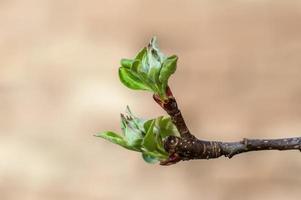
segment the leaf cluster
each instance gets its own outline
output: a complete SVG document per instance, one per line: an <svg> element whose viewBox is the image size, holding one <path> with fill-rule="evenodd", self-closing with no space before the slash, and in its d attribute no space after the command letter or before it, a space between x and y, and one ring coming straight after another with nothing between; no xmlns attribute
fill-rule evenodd
<svg viewBox="0 0 301 200"><path fill-rule="evenodd" d="M127 87L131 89L138 90L146 90L151 91L156 94L162 99L167 99L166 89L168 85L168 79L176 70L177 63L178 57L174 55L167 57L159 50L157 43L156 37L151 39L151 40L148 46L144 48L132 59L122 59L120 63L122 65L119 69L119 76L122 83Z"/></svg>
<svg viewBox="0 0 301 200"><path fill-rule="evenodd" d="M119 145L129 150L141 152L144 160L149 163L154 163L158 161L162 161L168 159L168 154L165 150L163 146L163 141L169 136L179 136L179 132L175 126L171 121L170 117L161 116L157 118L148 120L144 120L133 115L128 106L126 110L126 115L121 114L121 126L122 134L118 134L114 132L110 131L103 132L96 135L97 137L101 137L111 142Z"/></svg>

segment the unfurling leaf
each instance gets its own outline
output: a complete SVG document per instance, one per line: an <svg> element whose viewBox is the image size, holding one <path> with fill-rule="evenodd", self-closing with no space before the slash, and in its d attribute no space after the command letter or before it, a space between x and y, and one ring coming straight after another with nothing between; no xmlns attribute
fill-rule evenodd
<svg viewBox="0 0 301 200"><path fill-rule="evenodd" d="M160 72L159 79L161 83L162 81L162 87L165 88L167 87L169 77L176 71L178 57L174 55L169 57L165 60L164 59L163 65Z"/></svg>
<svg viewBox="0 0 301 200"><path fill-rule="evenodd" d="M121 59L120 63L122 67L130 69L134 61L130 59Z"/></svg>
<svg viewBox="0 0 301 200"><path fill-rule="evenodd" d="M119 76L122 83L127 87L131 89L138 90L147 90L151 91L157 95L162 99L167 98L166 89L168 85L168 80L172 74L176 71L176 68L178 57L174 55L175 56L166 57L159 49L157 43L156 37L153 37L147 47L143 48L136 56L134 59L121 59L121 66L119 70Z"/></svg>
<svg viewBox="0 0 301 200"><path fill-rule="evenodd" d="M128 149L133 150L130 146L127 145L127 143L124 138L116 133L110 131L106 131L106 132L99 133L94 136L99 137L101 137L111 142L119 145Z"/></svg>
<svg viewBox="0 0 301 200"><path fill-rule="evenodd" d="M151 120L151 122L147 130L146 134L143 140L142 145L147 151L155 151L157 146L156 141L156 137L154 131L153 131L155 123L155 120Z"/></svg>
<svg viewBox="0 0 301 200"><path fill-rule="evenodd" d="M136 76L134 74L130 69L124 67L120 67L119 70L119 76L122 83L128 87L135 90L152 90L149 88Z"/></svg>
<svg viewBox="0 0 301 200"><path fill-rule="evenodd" d="M153 163L159 161L165 160L168 156L168 154L165 150L163 146L163 141L168 135L180 136L176 128L169 117L164 117L162 116L155 119L146 120L136 117L130 110L128 106L125 115L121 114L121 125L122 135L117 134L113 132L109 131L98 134L95 136L101 137L111 142L119 145L127 149L135 151L141 152L144 160L149 163Z"/></svg>

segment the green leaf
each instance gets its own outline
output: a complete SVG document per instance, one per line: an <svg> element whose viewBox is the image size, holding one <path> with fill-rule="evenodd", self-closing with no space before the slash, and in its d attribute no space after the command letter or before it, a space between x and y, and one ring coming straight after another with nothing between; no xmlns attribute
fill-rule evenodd
<svg viewBox="0 0 301 200"><path fill-rule="evenodd" d="M97 133L95 136L104 138L105 139L117 144L126 144L126 142L123 137L119 135L116 133L109 131L105 131L107 132Z"/></svg>
<svg viewBox="0 0 301 200"><path fill-rule="evenodd" d="M178 136L179 134L175 126L171 121L170 117L164 117L162 116L154 119L146 120L136 117L131 111L128 106L126 109L126 115L121 114L121 127L123 135L119 135L113 132L109 131L97 134L96 136L101 137L112 142L130 150L141 152L143 157L146 162L151 163L167 159L169 154L165 151L163 143L164 138L170 135Z"/></svg>
<svg viewBox="0 0 301 200"><path fill-rule="evenodd" d="M167 156L168 154L164 148L164 144L161 136L158 132L158 134L156 134L156 140L157 146L157 150L160 154L165 155Z"/></svg>
<svg viewBox="0 0 301 200"><path fill-rule="evenodd" d="M144 57L147 52L147 50L145 46L143 49L139 51L139 52L135 57L136 60L140 60L141 61L143 57L143 55Z"/></svg>
<svg viewBox="0 0 301 200"><path fill-rule="evenodd" d="M140 131L139 129L132 120L134 119L130 118L127 118L123 115L121 115L122 126L121 127L123 131L123 134L126 140L128 145L136 147L136 148L141 146L141 144L143 137L141 129Z"/></svg>
<svg viewBox="0 0 301 200"><path fill-rule="evenodd" d="M159 71L160 73L162 63L165 58L165 57L160 51L156 42L156 37L153 37L147 49L147 56L145 59L147 63L149 68L148 71L149 78L152 79L153 82L157 84L160 84L159 79ZM159 88L161 87L156 86Z"/></svg>
<svg viewBox="0 0 301 200"><path fill-rule="evenodd" d="M145 54L142 59L141 61L141 65L139 65L138 69L138 73L145 73L143 74L147 75L150 69L148 54ZM146 77L145 80L146 81L149 77Z"/></svg>
<svg viewBox="0 0 301 200"><path fill-rule="evenodd" d="M127 121L131 124L132 122L132 125L130 126L135 127L142 132L144 132L144 124L146 121L146 120L136 117L131 111L128 105L126 108L126 111L125 111L128 116L129 119L131 119Z"/></svg>
<svg viewBox="0 0 301 200"><path fill-rule="evenodd" d="M119 77L122 83L126 86L131 89L138 90L152 90L144 84L143 83L139 78L132 74L130 70L126 68L122 67L120 67L119 70Z"/></svg>
<svg viewBox="0 0 301 200"><path fill-rule="evenodd" d="M148 75L148 77L153 81L151 82L156 83L156 87L159 88L160 83L158 77L160 68L154 67L153 67L149 70Z"/></svg>
<svg viewBox="0 0 301 200"><path fill-rule="evenodd" d="M142 145L146 150L151 151L155 151L157 150L156 137L153 130L155 124L155 120L153 120L146 131L147 131L142 143Z"/></svg>
<svg viewBox="0 0 301 200"><path fill-rule="evenodd" d="M150 119L152 120L147 120L144 124L144 130L148 131L149 130L152 125L153 127L153 124L155 120L156 119Z"/></svg>
<svg viewBox="0 0 301 200"><path fill-rule="evenodd" d="M137 145L137 141L141 141L138 144L142 142L143 137L142 133L137 128L129 126L128 125L125 129L125 133L124 134L127 141L129 145L134 146L132 145Z"/></svg>
<svg viewBox="0 0 301 200"><path fill-rule="evenodd" d="M121 59L120 63L122 67L130 69L134 61L130 59Z"/></svg>
<svg viewBox="0 0 301 200"><path fill-rule="evenodd" d="M143 153L142 156L145 162L146 161L148 163L153 164L158 162L159 160L157 158L146 153Z"/></svg>
<svg viewBox="0 0 301 200"><path fill-rule="evenodd" d="M134 60L131 67L131 70L132 74L134 71L137 75L139 67L141 67L141 61L139 60Z"/></svg>
<svg viewBox="0 0 301 200"><path fill-rule="evenodd" d="M167 153L164 148L164 145L163 140L170 135L179 136L179 133L177 129L173 123L172 122L170 117L166 117L162 116L155 119L155 125L153 129L155 136L156 134L157 151L164 155L167 155Z"/></svg>
<svg viewBox="0 0 301 200"><path fill-rule="evenodd" d="M94 136L99 137L100 137L105 139L111 142L132 150L132 148L128 146L128 145L124 138L118 134L110 131L106 131L106 132L99 133Z"/></svg>
<svg viewBox="0 0 301 200"><path fill-rule="evenodd" d="M176 71L177 56L173 56L167 57L160 51L158 46L156 37L153 37L147 47L143 48L135 57L134 59L121 59L121 67L119 71L120 80L123 84L131 89L138 90L147 90L151 91L156 94L162 99L167 99L166 89L168 82L169 77Z"/></svg>
<svg viewBox="0 0 301 200"><path fill-rule="evenodd" d="M158 131L162 138L163 139L164 139L169 136L180 136L180 135L176 127L171 120L171 118L169 117L160 117L156 119L156 123L155 126L157 127Z"/></svg>
<svg viewBox="0 0 301 200"><path fill-rule="evenodd" d="M148 53L151 53L153 57L155 57L160 63L164 61L165 60L165 56L159 49L158 43L157 42L157 38L154 36L151 40L148 46Z"/></svg>
<svg viewBox="0 0 301 200"><path fill-rule="evenodd" d="M160 73L159 78L160 82L165 83L163 84L167 84L169 78L176 70L178 57L174 55L169 57L163 62L163 63Z"/></svg>

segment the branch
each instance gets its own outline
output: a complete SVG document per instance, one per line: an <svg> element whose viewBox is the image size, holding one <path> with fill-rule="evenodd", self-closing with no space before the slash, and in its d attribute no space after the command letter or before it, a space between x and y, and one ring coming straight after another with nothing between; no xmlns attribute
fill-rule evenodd
<svg viewBox="0 0 301 200"><path fill-rule="evenodd" d="M168 98L162 101L159 96L155 95L153 96L155 101L169 114L173 122L177 128L181 136L182 137L170 136L164 141L164 146L165 150L169 153L169 157L167 160L160 163L162 165L169 165L174 164L182 160L201 159L210 159L217 158L223 156L231 158L235 155L246 152L254 151L267 150L299 150L301 153L301 137L290 138L276 139L243 139L242 141L236 142L207 141L198 139L192 134L191 134L185 122L180 110L178 108L176 100L171 91L169 87L167 87Z"/></svg>
<svg viewBox="0 0 301 200"><path fill-rule="evenodd" d="M301 150L301 137L277 139L246 139L236 142L209 141L201 140L197 138L190 132L178 107L176 100L168 86L168 81L171 76L176 71L178 58L176 55L166 56L159 50L155 37L153 37L148 46L144 48L132 59L121 59L121 65L118 72L120 80L126 87L135 90L144 90L152 92L154 100L167 112L170 117L159 117L149 120L143 120L136 117L127 108L128 117L122 117L121 129L124 135L120 135L110 131L103 132L97 135L130 150L141 152L145 161L151 163L158 161L163 165L168 165L176 163L182 160L201 159L211 159L223 156L230 158L238 154L251 151L268 150Z"/></svg>
<svg viewBox="0 0 301 200"><path fill-rule="evenodd" d="M172 122L174 123L178 130L182 138L189 138L194 137L190 132L185 122L180 110L178 108L177 103L169 87L167 87L167 91L166 91L168 98L167 100L163 101L162 100L158 95L154 94L153 97L156 102L168 113L171 118Z"/></svg>

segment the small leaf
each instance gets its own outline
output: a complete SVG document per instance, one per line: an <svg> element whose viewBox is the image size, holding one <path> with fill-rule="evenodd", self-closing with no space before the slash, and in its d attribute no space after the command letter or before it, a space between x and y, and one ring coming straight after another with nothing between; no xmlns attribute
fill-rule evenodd
<svg viewBox="0 0 301 200"><path fill-rule="evenodd" d="M145 58L149 66L148 73L148 77L153 80L152 81L158 85L160 84L159 79L159 73L161 69L161 65L165 57L160 51L157 45L156 41L156 37L153 37L147 49L147 57ZM156 87L160 88L159 86Z"/></svg>
<svg viewBox="0 0 301 200"><path fill-rule="evenodd" d="M138 69L141 65L141 61L139 60L134 60L131 67L131 71L137 73L138 73Z"/></svg>
<svg viewBox="0 0 301 200"><path fill-rule="evenodd" d="M132 148L128 146L126 141L125 141L123 137L116 133L110 131L106 131L106 132L99 133L94 136L99 137L100 137L105 139L111 142L132 150Z"/></svg>
<svg viewBox="0 0 301 200"><path fill-rule="evenodd" d="M159 160L157 158L146 153L143 153L142 156L145 162L146 161L148 163L153 164L158 162Z"/></svg>
<svg viewBox="0 0 301 200"><path fill-rule="evenodd" d="M130 59L121 59L120 63L122 67L129 69L130 69L134 61Z"/></svg>
<svg viewBox="0 0 301 200"><path fill-rule="evenodd" d="M168 156L168 154L164 148L164 144L161 136L158 132L158 134L156 134L157 151L161 154Z"/></svg>
<svg viewBox="0 0 301 200"><path fill-rule="evenodd" d="M147 51L146 47L141 50L139 52L135 57L136 60L140 60L141 61L143 57L146 53Z"/></svg>
<svg viewBox="0 0 301 200"><path fill-rule="evenodd" d="M155 151L157 146L156 141L156 137L153 130L155 124L155 120L153 120L146 131L147 131L142 143L142 146L149 151Z"/></svg>
<svg viewBox="0 0 301 200"><path fill-rule="evenodd" d="M161 135L162 139L164 139L169 136L173 135L174 136L180 136L180 135L176 127L171 120L171 118L169 117L161 117L156 119L156 125L155 125L158 129L159 134Z"/></svg>
<svg viewBox="0 0 301 200"><path fill-rule="evenodd" d="M128 145L132 146L139 147L141 146L142 138L143 140L142 130L139 130L138 128L133 121L133 118L130 117L128 118L123 115L121 115L121 121L122 126L121 126L123 133L124 137L126 140Z"/></svg>
<svg viewBox="0 0 301 200"><path fill-rule="evenodd" d="M124 141L125 142L124 138L118 134L110 131L106 131L106 132L99 133L94 136L101 137L110 141L114 143L118 144L120 143L121 145Z"/></svg>
<svg viewBox="0 0 301 200"><path fill-rule="evenodd" d="M127 145L130 146L133 150L137 151L142 152L142 146L143 138L138 138L140 139L137 139L131 142L133 143L129 144Z"/></svg>
<svg viewBox="0 0 301 200"><path fill-rule="evenodd" d="M142 142L140 140L144 139L142 134L137 128L129 126L128 125L125 129L125 133L124 133L127 143L131 146L139 144L139 143L136 142L138 141L140 141L140 143Z"/></svg>
<svg viewBox="0 0 301 200"><path fill-rule="evenodd" d="M165 56L160 50L158 45L157 38L155 35L151 40L148 46L148 52L151 52L153 56L157 58L157 59L160 63L164 61L162 60L165 60Z"/></svg>
<svg viewBox="0 0 301 200"><path fill-rule="evenodd" d="M159 76L159 72L160 68L158 67L153 66L152 69L151 67L148 73L148 77L152 80L152 82L157 84L159 85L160 83L158 78Z"/></svg>
<svg viewBox="0 0 301 200"><path fill-rule="evenodd" d="M140 64L138 68L138 73L143 73L147 75L149 71L151 66L150 67L149 61L148 54L145 54L142 58L141 62L141 66Z"/></svg>
<svg viewBox="0 0 301 200"><path fill-rule="evenodd" d="M147 47L143 48L135 57L134 59L121 59L121 67L119 71L120 80L123 84L131 89L138 90L147 90L151 91L156 94L162 99L167 99L166 89L168 82L169 77L176 71L177 56L173 56L167 57L161 52L158 46L156 37L153 37Z"/></svg>
<svg viewBox="0 0 301 200"><path fill-rule="evenodd" d="M151 126L152 126L154 121L156 120L154 119L150 119L152 120L147 120L144 124L144 129L145 131L149 130Z"/></svg>
<svg viewBox="0 0 301 200"><path fill-rule="evenodd" d="M149 163L153 163L159 161L166 160L168 157L168 152L166 152L164 148L163 141L164 137L170 135L174 135L179 136L175 126L171 121L170 117L164 117L162 116L155 119L147 120L142 119L135 116L131 111L128 106L126 110L126 115L121 114L121 127L123 135L119 135L113 132L109 131L97 134L96 136L101 137L112 142L130 150L141 152L145 161Z"/></svg>
<svg viewBox="0 0 301 200"><path fill-rule="evenodd" d="M144 84L143 83L139 78L133 75L129 69L122 67L120 67L119 70L119 77L122 83L126 86L131 89L138 90L152 90Z"/></svg>
<svg viewBox="0 0 301 200"><path fill-rule="evenodd" d="M129 106L126 107L126 111L125 111L127 115L132 119L127 121L132 122L132 126L137 128L138 129L142 132L144 132L144 124L146 121L146 120L136 117L131 111L129 107Z"/></svg>
<svg viewBox="0 0 301 200"><path fill-rule="evenodd" d="M167 83L167 82L169 78L176 70L177 63L178 57L174 55L169 57L165 60L164 61L162 65L162 68L160 72L159 79L162 83Z"/></svg>

